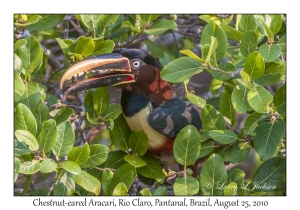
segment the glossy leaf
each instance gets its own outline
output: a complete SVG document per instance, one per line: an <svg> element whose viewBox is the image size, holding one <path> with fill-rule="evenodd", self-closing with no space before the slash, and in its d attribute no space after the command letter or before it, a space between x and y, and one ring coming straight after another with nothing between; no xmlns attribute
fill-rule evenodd
<svg viewBox="0 0 300 210"><path fill-rule="evenodd" d="M80 166L72 161L70 160L69 160L59 163L58 167L62 168L66 171L71 172L69 173L74 174L79 175L81 172Z"/></svg>
<svg viewBox="0 0 300 210"><path fill-rule="evenodd" d="M90 149L90 152L88 160L83 164L80 166L83 168L90 168L101 165L101 164L105 162L108 156L109 150L109 149L107 146L99 144L95 144L93 145L89 145Z"/></svg>
<svg viewBox="0 0 300 210"><path fill-rule="evenodd" d="M130 164L136 167L136 168L144 166L147 164L141 157L133 155L127 154L129 155L127 155L123 158Z"/></svg>
<svg viewBox="0 0 300 210"><path fill-rule="evenodd" d="M190 92L188 92L187 94L186 92L186 97L188 101L199 107L203 108L206 104L206 100Z"/></svg>
<svg viewBox="0 0 300 210"><path fill-rule="evenodd" d="M46 121L47 119L48 121L49 115L49 111L48 106L41 102L39 102L36 106L33 111L33 114L36 120L37 124L37 135L39 135L41 128L42 122Z"/></svg>
<svg viewBox="0 0 300 210"><path fill-rule="evenodd" d="M30 31L44 31L54 27L59 24L61 23L65 16L64 14L40 14L41 18L38 21L38 22L27 27Z"/></svg>
<svg viewBox="0 0 300 210"><path fill-rule="evenodd" d="M46 159L41 162L41 167L40 172L43 173L50 173L54 171L55 172L57 167L57 163L54 160L50 159Z"/></svg>
<svg viewBox="0 0 300 210"><path fill-rule="evenodd" d="M72 40L64 39L64 40L59 38L55 38L58 43L60 46L65 56L69 59L71 59L71 54L75 52L75 48L74 41Z"/></svg>
<svg viewBox="0 0 300 210"><path fill-rule="evenodd" d="M204 129L208 131L211 130L225 130L227 127L225 121L223 117L212 105L206 104L205 108L204 106L201 113L201 117Z"/></svg>
<svg viewBox="0 0 300 210"><path fill-rule="evenodd" d="M245 172L242 170L238 168L233 168L235 169L230 170L227 175L227 183L235 182L239 188L240 186L241 188L242 183L244 182Z"/></svg>
<svg viewBox="0 0 300 210"><path fill-rule="evenodd" d="M31 111L33 111L40 100L40 90L38 85L36 82L32 82L26 85L25 86L25 90L23 94L24 95L20 95L16 92L15 91L14 98L14 105L16 106L20 103L22 103L28 107Z"/></svg>
<svg viewBox="0 0 300 210"><path fill-rule="evenodd" d="M112 193L113 188L112 190L111 186L111 182L113 178L113 174L114 174L111 170L107 170L107 169L103 171L101 182L102 182L102 187L104 194L108 196L108 195L112 195L113 191Z"/></svg>
<svg viewBox="0 0 300 210"><path fill-rule="evenodd" d="M37 132L37 124L35 119L32 113L31 112L24 104L20 103L16 108L15 114L14 117L14 129L17 130L26 130L30 132L33 136L35 136Z"/></svg>
<svg viewBox="0 0 300 210"><path fill-rule="evenodd" d="M14 142L14 155L15 157L19 157L24 155L28 155L32 153L32 151L30 150L28 145L15 139Z"/></svg>
<svg viewBox="0 0 300 210"><path fill-rule="evenodd" d="M195 74L199 73L203 71L202 66L198 61L192 58L188 57L182 57L175 60L174 60L165 66L161 72L161 75L162 79L166 80L166 81L174 83L179 82L183 82L188 79Z"/></svg>
<svg viewBox="0 0 300 210"><path fill-rule="evenodd" d="M134 166L129 164L125 164L118 168L115 172L111 181L111 189L113 189L119 184L117 183L123 182L126 186L128 190L134 181L136 177L136 170Z"/></svg>
<svg viewBox="0 0 300 210"><path fill-rule="evenodd" d="M220 156L223 160L223 161L227 161L228 160L229 152L229 146L225 145L226 146L222 146L220 147L215 149L214 152L216 154Z"/></svg>
<svg viewBox="0 0 300 210"><path fill-rule="evenodd" d="M232 73L236 71L235 66L230 63L220 63L219 65L218 63L218 68L227 73ZM229 75L218 71L212 70L211 72L212 76L218 80L225 81L230 79L232 77Z"/></svg>
<svg viewBox="0 0 300 210"><path fill-rule="evenodd" d="M59 125L61 123L66 121L70 116L74 115L74 110L68 107L63 107L63 109L62 107L56 115L55 115L53 119L55 120L57 125Z"/></svg>
<svg viewBox="0 0 300 210"><path fill-rule="evenodd" d="M95 44L91 37L84 37L82 36L78 38L76 42L75 53L80 54L85 57L89 56L90 55L94 52L95 46Z"/></svg>
<svg viewBox="0 0 300 210"><path fill-rule="evenodd" d="M270 45L265 44L261 45L258 49L258 51L262 57L266 62L270 62L275 60L279 58L281 52L281 48L277 45Z"/></svg>
<svg viewBox="0 0 300 210"><path fill-rule="evenodd" d="M216 53L217 52L215 52L218 46L218 42L216 38L213 36L211 36L211 41L210 45L205 61L206 64L207 62L210 63L211 55L213 58L212 57L213 61Z"/></svg>
<svg viewBox="0 0 300 210"><path fill-rule="evenodd" d="M81 165L85 163L88 159L90 154L90 148L88 144L87 143L83 145L85 146L77 147L73 147L68 154L68 160L69 160L73 161L79 165Z"/></svg>
<svg viewBox="0 0 300 210"><path fill-rule="evenodd" d="M231 99L232 103L233 106L238 113L242 114L246 112L246 111L251 109L251 108L247 100L248 89L245 87L241 85L239 85L235 87L232 93Z"/></svg>
<svg viewBox="0 0 300 210"><path fill-rule="evenodd" d="M273 41L274 39L274 35L270 28L269 27L262 18L259 18L259 19L263 26L268 37L269 42L270 41Z"/></svg>
<svg viewBox="0 0 300 210"><path fill-rule="evenodd" d="M141 174L143 176L149 178L157 179L161 179L165 177L165 175L162 170L163 170L162 166L161 165L157 159L150 155L146 154L147 155L142 156L142 159L148 164L145 166L137 168L137 172Z"/></svg>
<svg viewBox="0 0 300 210"><path fill-rule="evenodd" d="M213 21L210 21L205 27L202 32L202 34L200 44L203 46L207 44L211 45L211 37L215 37L218 43L218 47L217 47L213 56L211 57L216 58L212 60L218 61L221 60L224 56L226 52L227 44L227 37L223 29L219 26ZM206 58L208 53L208 50L206 53L202 48L203 54L203 58Z"/></svg>
<svg viewBox="0 0 300 210"><path fill-rule="evenodd" d="M270 30L271 30L273 34L277 34L281 28L282 24L282 19L280 14L275 14L275 16L274 14L270 24Z"/></svg>
<svg viewBox="0 0 300 210"><path fill-rule="evenodd" d="M108 87L100 87L99 89L98 87L94 93L93 97L93 101L94 109L95 109L98 114L99 112L99 114L104 112L108 109L109 105L109 100Z"/></svg>
<svg viewBox="0 0 300 210"><path fill-rule="evenodd" d="M115 120L114 121L114 126L112 130L109 130L110 137L112 141L115 146L122 150L126 150L129 149L129 144L128 142L131 134L131 130L128 125L123 115L119 115L119 117Z"/></svg>
<svg viewBox="0 0 300 210"><path fill-rule="evenodd" d="M248 156L250 152L250 148L251 149L248 143L246 142L238 142L234 144L233 147L230 148L229 152L229 156L228 158L231 163L238 163L244 161Z"/></svg>
<svg viewBox="0 0 300 210"><path fill-rule="evenodd" d="M117 184L113 191L112 195L115 196L128 196L128 190L126 186L123 182L121 182Z"/></svg>
<svg viewBox="0 0 300 210"><path fill-rule="evenodd" d="M232 182L226 186L224 190L224 196L234 196L236 194L237 190L237 184L234 182Z"/></svg>
<svg viewBox="0 0 300 210"><path fill-rule="evenodd" d="M102 120L105 121L114 120L122 113L122 109L121 105L117 104L109 104L108 108L105 112L104 111L101 115Z"/></svg>
<svg viewBox="0 0 300 210"><path fill-rule="evenodd" d="M265 71L264 74L258 79L253 81L256 83L262 86L270 86L275 84L280 80L281 76L277 70L277 67L281 65L278 64L273 62L268 62L270 63L266 63L265 67Z"/></svg>
<svg viewBox="0 0 300 210"><path fill-rule="evenodd" d="M200 58L193 52L189 50L181 50L180 53L184 54L196 60L201 63L202 62L204 61Z"/></svg>
<svg viewBox="0 0 300 210"><path fill-rule="evenodd" d="M175 196L190 196L196 194L199 190L199 183L197 179L191 176L187 176L185 177L180 177L176 179L174 185L173 184L174 192Z"/></svg>
<svg viewBox="0 0 300 210"><path fill-rule="evenodd" d="M99 41L95 42L95 48L93 54L93 55L97 55L101 54L110 53L113 51L115 44L112 40L107 40L103 41Z"/></svg>
<svg viewBox="0 0 300 210"><path fill-rule="evenodd" d="M100 35L100 20L102 15L80 15L81 19L85 26L87 26L91 31L94 36L95 37L99 37Z"/></svg>
<svg viewBox="0 0 300 210"><path fill-rule="evenodd" d="M179 132L174 142L173 149L173 153L175 158L177 162L185 166L187 166L191 165L197 160L200 153L201 146L201 142L199 134L197 130L194 126L190 125L188 125Z"/></svg>
<svg viewBox="0 0 300 210"><path fill-rule="evenodd" d="M73 178L76 184L80 186L86 190L95 194L95 195L99 195L100 193L101 188L100 181L86 172L82 170L81 169L81 173L77 175L73 174L72 173L72 178Z"/></svg>
<svg viewBox="0 0 300 210"><path fill-rule="evenodd" d="M53 195L56 196L65 196L69 195L69 196L73 195L73 194L75 190L75 184L74 180L73 180L71 175L67 173L63 173L65 174L58 180L54 183L53 191Z"/></svg>
<svg viewBox="0 0 300 210"><path fill-rule="evenodd" d="M254 31L247 31L243 37L241 41L240 48L241 54L245 57L246 57L254 51L256 50L258 42L257 39L257 37Z"/></svg>
<svg viewBox="0 0 300 210"><path fill-rule="evenodd" d="M75 140L75 134L74 134L72 126L70 122L63 122L57 126L57 137L54 145L52 149L52 153L57 157L62 157L66 156L73 147Z"/></svg>
<svg viewBox="0 0 300 210"><path fill-rule="evenodd" d="M21 162L19 158L14 157L14 181L15 183L18 178L19 173L20 169Z"/></svg>
<svg viewBox="0 0 300 210"><path fill-rule="evenodd" d="M161 19L163 20L156 20L146 31L145 29L145 33L152 35L157 35L162 34L168 30L175 30L177 29L177 25L175 21L171 20L165 20Z"/></svg>
<svg viewBox="0 0 300 210"><path fill-rule="evenodd" d="M126 154L127 156L127 153L123 151L119 150L117 151L112 151L108 153L108 157L105 163L105 167L108 168L118 169L121 166L126 163L125 159L124 158Z"/></svg>
<svg viewBox="0 0 300 210"><path fill-rule="evenodd" d="M227 173L224 165L223 160L219 155L213 154L207 159L208 160L204 163L200 176L200 188L203 194L207 196L210 195L221 195L223 194L223 190L218 187L227 181Z"/></svg>
<svg viewBox="0 0 300 210"><path fill-rule="evenodd" d="M222 144L230 144L234 142L238 139L237 136L238 135L234 132L229 130L212 130L207 134L214 140Z"/></svg>
<svg viewBox="0 0 300 210"><path fill-rule="evenodd" d="M286 124L285 123L281 118L277 118L275 121L267 122L263 120L258 123L258 127L255 130L256 134L253 139L254 146L255 150L258 154L259 155L261 160L264 161L272 157L281 141L285 135L286 128Z"/></svg>
<svg viewBox="0 0 300 210"><path fill-rule="evenodd" d="M286 113L286 85L284 85L281 87L275 92L273 100L274 106L276 107L276 111L281 115L285 115Z"/></svg>
<svg viewBox="0 0 300 210"><path fill-rule="evenodd" d="M244 33L233 28L227 25L222 23L221 25L220 25L226 34L227 38L230 39L240 42L242 39L244 35Z"/></svg>
<svg viewBox="0 0 300 210"><path fill-rule="evenodd" d="M273 190L278 188L282 183L286 181L286 159L281 157L274 157L262 163L255 173L252 180L253 182L253 186L252 191L261 191L265 192ZM265 186L270 186L268 187L263 187Z"/></svg>
<svg viewBox="0 0 300 210"><path fill-rule="evenodd" d="M153 196L166 196L167 194L166 188L161 186L157 188L153 194Z"/></svg>
<svg viewBox="0 0 300 210"><path fill-rule="evenodd" d="M22 79L18 74L14 73L14 92L17 92L17 94L22 95L24 94L25 89L25 85Z"/></svg>
<svg viewBox="0 0 300 210"><path fill-rule="evenodd" d="M150 189L151 188L144 188L144 189L140 191L140 194L143 196L151 196L152 195Z"/></svg>
<svg viewBox="0 0 300 210"><path fill-rule="evenodd" d="M211 140L209 140L201 143L201 147L200 154L198 158L201 158L206 156L213 150L215 146L214 147L214 142Z"/></svg>
<svg viewBox="0 0 300 210"><path fill-rule="evenodd" d="M245 33L245 32L250 30L255 31L255 30L257 27L256 21L255 20L254 15L247 14L243 14L241 17L240 21L238 25L238 30Z"/></svg>
<svg viewBox="0 0 300 210"><path fill-rule="evenodd" d="M31 161L27 161L20 164L20 168L19 172L23 174L34 174L40 170L41 166L40 162L36 161L37 160L33 160Z"/></svg>
<svg viewBox="0 0 300 210"><path fill-rule="evenodd" d="M263 59L259 53L255 51L248 55L247 57L244 66L244 71L248 74L251 79L259 79L264 73L265 69L265 65Z"/></svg>
<svg viewBox="0 0 300 210"><path fill-rule="evenodd" d="M244 82L246 87L249 89L251 89L252 86L250 78L248 74L243 70L239 72L241 73L240 74L243 79Z"/></svg>
<svg viewBox="0 0 300 210"><path fill-rule="evenodd" d="M262 116L262 114L254 112L255 113L250 114L246 119L244 123L244 127L243 129L245 134L248 135L255 136L256 133L254 133L255 130L258 125L258 123Z"/></svg>
<svg viewBox="0 0 300 210"><path fill-rule="evenodd" d="M224 89L220 98L220 103L219 108L220 112L223 116L228 118L230 120L231 124L231 129L233 129L236 124L236 113L234 107L232 103L231 96L231 91L227 85ZM215 129L218 130L226 130L224 129Z"/></svg>
<svg viewBox="0 0 300 210"><path fill-rule="evenodd" d="M42 125L41 131L39 137L39 151L40 151L44 153L50 152L54 145L57 137L57 130L56 123L53 119L49 119L49 120L43 122Z"/></svg>
<svg viewBox="0 0 300 210"><path fill-rule="evenodd" d="M34 136L28 131L24 130L16 130L15 133L15 135L18 140L19 141L24 143L30 147L28 148L32 151L38 150L39 148L38 142Z"/></svg>
<svg viewBox="0 0 300 210"><path fill-rule="evenodd" d="M146 135L144 131L140 131L138 132L132 131L129 138L129 145L132 150L138 155L141 156L145 154L148 148L149 141L147 136Z"/></svg>
<svg viewBox="0 0 300 210"><path fill-rule="evenodd" d="M273 98L273 97L270 92L265 89L264 87L258 86L256 87L254 87L248 91L247 98L249 104L256 112L261 113L267 113L268 111L268 105L272 102Z"/></svg>

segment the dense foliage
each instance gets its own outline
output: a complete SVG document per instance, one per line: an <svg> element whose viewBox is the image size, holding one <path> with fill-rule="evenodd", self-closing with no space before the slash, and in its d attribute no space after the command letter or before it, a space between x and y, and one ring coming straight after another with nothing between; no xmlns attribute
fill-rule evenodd
<svg viewBox="0 0 300 210"><path fill-rule="evenodd" d="M284 15L180 15L34 15L16 15L14 22L15 41L14 49L14 178L16 195L121 195L164 195L168 194L181 195L262 195L266 193L280 195L285 194L286 172L285 150L286 146L286 35ZM182 97L202 108L201 116L204 128L199 131L193 126L184 127L176 138L174 145L174 155L178 163L184 166L184 172L166 171L156 158L147 153L148 140L144 132L132 132L121 113L121 106L113 101L107 87L88 90L64 98L59 87L60 79L67 66L92 55L110 53L116 47L136 47L146 49L164 65L160 77L173 84L181 84L185 91ZM192 90L194 86L189 83L192 76L206 72L213 77L205 97L201 97ZM250 179L245 180L245 171L238 168L228 170L227 165L241 163L250 157L252 150L259 156L259 167L250 175ZM205 161L198 177L191 176L189 167L200 160ZM157 41L165 36L173 42L167 46ZM241 129L237 128L237 116L245 116ZM199 29L196 34L190 31L191 26ZM174 183L168 181L171 176L175 179ZM155 188L151 187L154 180L157 184Z"/></svg>

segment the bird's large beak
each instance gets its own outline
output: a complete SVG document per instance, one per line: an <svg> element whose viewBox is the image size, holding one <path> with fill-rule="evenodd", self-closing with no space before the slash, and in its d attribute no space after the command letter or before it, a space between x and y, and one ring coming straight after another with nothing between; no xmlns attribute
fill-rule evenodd
<svg viewBox="0 0 300 210"><path fill-rule="evenodd" d="M118 85L131 83L135 82L134 77L132 73L129 60L121 55L116 53L112 53L110 54L105 54L88 58L75 64L68 69L64 74L61 80L60 85L64 96L71 93L92 88L107 86L114 86Z"/></svg>

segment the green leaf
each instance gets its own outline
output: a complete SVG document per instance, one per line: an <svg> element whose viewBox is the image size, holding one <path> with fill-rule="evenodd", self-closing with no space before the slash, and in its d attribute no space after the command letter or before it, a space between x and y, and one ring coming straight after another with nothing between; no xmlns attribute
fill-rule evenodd
<svg viewBox="0 0 300 210"><path fill-rule="evenodd" d="M265 65L263 59L259 53L255 51L248 55L247 57L244 66L244 71L248 74L251 79L259 79L264 73L265 69Z"/></svg>
<svg viewBox="0 0 300 210"><path fill-rule="evenodd" d="M101 117L103 121L115 120L122 112L122 108L121 105L117 104L109 104L108 109L104 112L102 112Z"/></svg>
<svg viewBox="0 0 300 210"><path fill-rule="evenodd" d="M250 114L246 119L244 123L244 127L243 130L246 135L248 135L255 136L256 132L255 134L254 131L258 125L258 122L262 116L262 114L254 112L255 113Z"/></svg>
<svg viewBox="0 0 300 210"><path fill-rule="evenodd" d="M110 151L108 147L104 145L99 144L89 145L90 149L90 154L88 159L85 163L80 166L83 168L91 168L95 166L98 166L105 162L108 156L109 151Z"/></svg>
<svg viewBox="0 0 300 210"><path fill-rule="evenodd" d="M211 73L214 78L218 80L225 81L230 79L232 77L229 75L218 71L212 70ZM236 71L235 66L230 63L220 63L219 65L218 63L218 68L228 73L232 73Z"/></svg>
<svg viewBox="0 0 300 210"><path fill-rule="evenodd" d="M232 103L231 96L232 92L227 85L224 89L220 98L220 102L219 109L221 114L229 119L231 124L231 129L234 129L234 127L236 123L236 113L234 107ZM215 129L218 130L226 130L224 129Z"/></svg>
<svg viewBox="0 0 300 210"><path fill-rule="evenodd" d="M43 122L42 125L41 131L39 137L39 151L43 152L44 153L50 152L54 145L57 137L57 130L56 123L53 119L49 119L49 120Z"/></svg>
<svg viewBox="0 0 300 210"><path fill-rule="evenodd" d="M286 85L284 85L278 89L275 93L274 95L273 102L277 112L281 115L285 115L286 113Z"/></svg>
<svg viewBox="0 0 300 210"><path fill-rule="evenodd" d="M200 180L200 188L203 194L207 196L210 195L221 195L223 194L223 190L219 186L227 182L227 173L224 165L223 160L220 156L216 154L212 154L207 160L204 164L202 169L201 172L199 182Z"/></svg>
<svg viewBox="0 0 300 210"><path fill-rule="evenodd" d="M145 33L152 35L157 35L162 34L168 30L175 30L177 29L177 25L175 21L171 20L156 20L146 31L145 29Z"/></svg>
<svg viewBox="0 0 300 210"><path fill-rule="evenodd" d="M143 130L138 132L132 131L129 138L129 145L132 150L138 155L141 156L145 154L148 148L148 144L149 142L148 138Z"/></svg>
<svg viewBox="0 0 300 210"><path fill-rule="evenodd" d="M108 109L109 105L109 100L108 87L99 87L101 88L97 88L93 95L93 105L96 112L96 113L100 114L104 112Z"/></svg>
<svg viewBox="0 0 300 210"><path fill-rule="evenodd" d="M81 172L80 166L72 161L70 160L69 160L59 163L58 167L62 168L66 171L70 172L72 174L79 175Z"/></svg>
<svg viewBox="0 0 300 210"><path fill-rule="evenodd" d="M232 182L226 186L224 190L224 196L234 196L236 194L237 190L237 184L234 182Z"/></svg>
<svg viewBox="0 0 300 210"><path fill-rule="evenodd" d="M244 35L244 33L237 30L229 26L222 23L221 25L220 25L226 34L227 38L230 39L240 42L242 39Z"/></svg>
<svg viewBox="0 0 300 210"><path fill-rule="evenodd" d="M234 132L229 130L212 130L207 134L214 140L222 144L230 144L234 142L238 139L237 136L238 135Z"/></svg>
<svg viewBox="0 0 300 210"><path fill-rule="evenodd" d="M225 130L227 127L225 121L223 117L212 105L206 104L205 108L204 106L201 113L201 117L204 129L208 131L211 130Z"/></svg>
<svg viewBox="0 0 300 210"><path fill-rule="evenodd" d="M21 95L20 95L16 92L15 91L14 98L14 106L16 106L20 103L22 103L26 105L31 111L33 111L40 100L40 90L38 84L35 82L33 82L26 85L25 86L25 90L23 94Z"/></svg>
<svg viewBox="0 0 300 210"><path fill-rule="evenodd" d="M267 113L268 111L268 105L272 102L273 98L273 97L270 92L265 89L264 87L258 86L256 87L254 87L248 91L247 98L249 104L256 112L261 113Z"/></svg>
<svg viewBox="0 0 300 210"><path fill-rule="evenodd" d="M215 51L212 57L214 58L213 60L217 61L221 60L224 56L226 52L227 48L227 37L223 29L213 21L210 21L205 27L202 32L202 34L200 44L203 46L207 44L210 45L211 43L211 37L215 37L218 42L218 46ZM207 58L208 52L207 50L207 52L202 49L203 53L203 58Z"/></svg>
<svg viewBox="0 0 300 210"><path fill-rule="evenodd" d="M25 70L25 76L31 76L37 72L41 66L43 62L43 50L40 45L39 43L34 36L29 36L25 38L26 42L26 44L18 48L16 52L17 52L17 55L21 58L22 62L22 66Z"/></svg>
<svg viewBox="0 0 300 210"><path fill-rule="evenodd" d="M238 25L238 30L245 33L245 32L250 30L255 31L257 27L256 21L255 20L254 15L242 15L240 21Z"/></svg>
<svg viewBox="0 0 300 210"><path fill-rule="evenodd" d="M87 26L90 30L94 36L95 37L99 37L100 35L100 20L102 16L103 15L80 15L81 19L85 26Z"/></svg>
<svg viewBox="0 0 300 210"><path fill-rule="evenodd" d="M40 19L39 18L38 22L27 27L28 30L33 31L44 31L54 27L59 24L61 23L65 16L64 14L42 14Z"/></svg>
<svg viewBox="0 0 300 210"><path fill-rule="evenodd" d="M254 147L256 151L260 157L261 160L264 161L272 157L273 154L275 153L276 149L285 135L286 125L284 121L280 118L277 118L275 121L267 122L263 120L258 123L258 127L255 130L256 134L253 139Z"/></svg>
<svg viewBox="0 0 300 210"><path fill-rule="evenodd" d="M229 156L228 158L231 163L238 163L243 161L246 160L250 152L250 147L248 143L246 142L238 142L234 144L233 147L230 148L229 152Z"/></svg>
<svg viewBox="0 0 300 210"><path fill-rule="evenodd" d="M103 191L106 196L111 195L112 195L113 191L112 193L111 183L113 178L113 174L115 174L110 170L105 169L102 175L101 183L102 181L102 187Z"/></svg>
<svg viewBox="0 0 300 210"><path fill-rule="evenodd" d="M249 89L251 89L252 86L250 78L248 74L243 70L239 72L241 73L240 74L243 79L244 82L246 87Z"/></svg>
<svg viewBox="0 0 300 210"><path fill-rule="evenodd" d="M55 95L48 93L47 92L46 97L45 101L46 101L48 106L51 106L56 105L60 103L60 99L58 99Z"/></svg>
<svg viewBox="0 0 300 210"><path fill-rule="evenodd" d="M131 130L128 125L123 115L119 115L119 116L114 122L114 126L112 130L109 130L110 137L113 144L120 149L125 151L126 150L130 149L129 148L128 142L131 134Z"/></svg>
<svg viewBox="0 0 300 210"><path fill-rule="evenodd" d="M251 108L247 100L248 89L245 87L241 85L239 85L235 87L232 93L231 99L232 103L233 106L238 113L242 114L246 112L246 111L251 109Z"/></svg>
<svg viewBox="0 0 300 210"><path fill-rule="evenodd" d="M235 182L239 188L240 188L243 182L244 182L245 172L238 168L233 168L235 169L230 170L227 175L228 179L227 177L227 183Z"/></svg>
<svg viewBox="0 0 300 210"><path fill-rule="evenodd" d="M121 182L117 184L113 191L112 195L115 196L128 196L128 190L126 186L123 182Z"/></svg>
<svg viewBox="0 0 300 210"><path fill-rule="evenodd" d="M148 178L152 178L158 180L156 179L161 179L165 177L165 174L163 173L163 169L161 165L157 159L150 155L146 154L141 158L148 164L145 166L137 168L137 172L143 176Z"/></svg>
<svg viewBox="0 0 300 210"><path fill-rule="evenodd" d="M113 176L111 183L111 189L114 189L118 184L118 183L122 182L126 185L127 189L129 189L131 185L134 181L136 177L136 170L134 166L129 164L125 164L116 170L116 171Z"/></svg>
<svg viewBox="0 0 300 210"><path fill-rule="evenodd" d="M82 36L78 38L76 42L75 53L80 54L85 57L89 56L90 55L94 52L95 46L95 44L92 38L88 37L84 37Z"/></svg>
<svg viewBox="0 0 300 210"><path fill-rule="evenodd" d="M258 49L259 54L260 53L262 57L266 62L270 62L276 60L278 58L279 58L281 52L281 48L277 45L270 45L265 44L261 45Z"/></svg>
<svg viewBox="0 0 300 210"><path fill-rule="evenodd" d="M35 151L39 149L38 141L36 139L29 131L23 130L16 130L15 133L15 135L18 140L18 141L23 142L27 145L28 145L30 150L33 151Z"/></svg>
<svg viewBox="0 0 300 210"><path fill-rule="evenodd" d="M210 60L212 55L213 55L212 60L214 60L215 55L216 57L215 53L217 52L215 52L218 46L218 42L216 38L212 36L211 37L211 41L209 49L206 57L205 62L206 63L208 62L210 65Z"/></svg>
<svg viewBox="0 0 300 210"><path fill-rule="evenodd" d="M28 42L24 39L20 39L15 42L14 43L14 51L15 51L22 46L23 46Z"/></svg>
<svg viewBox="0 0 300 210"><path fill-rule="evenodd" d="M41 169L41 165L40 162L36 161L37 160L33 160L31 161L27 161L20 164L20 168L19 172L23 174L34 174L40 170Z"/></svg>
<svg viewBox="0 0 300 210"><path fill-rule="evenodd" d="M206 100L190 92L188 92L187 94L186 92L186 97L188 101L199 107L203 108L206 104Z"/></svg>
<svg viewBox="0 0 300 210"><path fill-rule="evenodd" d="M23 95L25 90L25 84L24 84L22 79L18 74L14 73L14 92L15 92L20 95Z"/></svg>
<svg viewBox="0 0 300 210"><path fill-rule="evenodd" d="M19 157L24 155L28 155L32 153L33 152L29 149L28 145L15 139L14 142L14 155L15 157Z"/></svg>
<svg viewBox="0 0 300 210"><path fill-rule="evenodd" d="M75 190L75 183L73 179L72 178L71 174L65 173L64 174L60 179L55 182L53 189L53 195L56 196L65 196L69 195L69 196L73 195L73 194Z"/></svg>
<svg viewBox="0 0 300 210"><path fill-rule="evenodd" d="M14 181L15 183L18 178L19 173L20 169L21 162L19 158L14 157Z"/></svg>
<svg viewBox="0 0 300 210"><path fill-rule="evenodd" d="M161 186L157 188L153 194L153 196L166 196L167 194L166 188Z"/></svg>
<svg viewBox="0 0 300 210"><path fill-rule="evenodd" d="M193 177L189 176L185 176L187 177L180 177L176 179L174 185L173 184L174 192L175 196L190 196L198 193L199 189L199 183L197 179Z"/></svg>
<svg viewBox="0 0 300 210"><path fill-rule="evenodd" d="M254 51L256 50L258 42L257 39L257 37L254 31L247 31L241 41L240 48L241 54L246 57Z"/></svg>
<svg viewBox="0 0 300 210"><path fill-rule="evenodd" d="M265 70L264 74L258 79L253 81L256 83L262 86L270 86L275 84L280 80L281 76L277 70L277 68L279 65L279 64L272 62L268 63L267 62L265 66Z"/></svg>
<svg viewBox="0 0 300 210"><path fill-rule="evenodd" d="M17 130L26 130L30 132L33 136L35 136L37 132L37 124L35 119L32 113L31 112L24 104L20 103L16 108L14 119L14 129Z"/></svg>
<svg viewBox="0 0 300 210"><path fill-rule="evenodd" d="M46 121L49 117L49 111L48 106L41 102L39 102L36 106L33 111L33 114L36 120L37 124L37 135L39 135L41 128L42 122Z"/></svg>
<svg viewBox="0 0 300 210"><path fill-rule="evenodd" d="M174 60L165 66L161 72L161 75L162 79L166 80L166 81L174 83L179 82L183 82L188 79L195 74L199 73L203 71L202 65L196 60L192 58L188 57L182 57L175 60Z"/></svg>
<svg viewBox="0 0 300 210"><path fill-rule="evenodd" d="M265 192L273 190L278 188L282 183L286 181L286 158L278 157L274 157L262 163L255 173L252 180L253 182L253 187L252 191L261 191ZM264 187L264 186L268 186L269 187Z"/></svg>
<svg viewBox="0 0 300 210"><path fill-rule="evenodd" d="M136 167L136 168L141 167L146 165L146 163L141 157L133 155L127 154L129 155L127 155L123 158L130 164Z"/></svg>
<svg viewBox="0 0 300 210"><path fill-rule="evenodd" d="M93 54L93 55L97 55L101 54L110 53L112 52L115 46L115 43L111 40L107 40L103 41L98 41L96 42L95 40L95 48Z"/></svg>
<svg viewBox="0 0 300 210"><path fill-rule="evenodd" d="M42 161L41 166L40 172L43 173L50 173L54 171L56 171L57 165L57 164L54 160L50 159L46 159Z"/></svg>
<svg viewBox="0 0 300 210"><path fill-rule="evenodd" d="M82 170L81 169L81 173L77 175L73 174L72 173L72 178L73 178L76 184L80 186L86 190L95 194L95 195L99 195L100 194L101 186L100 181L86 172Z"/></svg>
<svg viewBox="0 0 300 210"><path fill-rule="evenodd" d="M196 60L201 63L204 61L200 58L193 52L189 50L181 50L180 53L184 54Z"/></svg>
<svg viewBox="0 0 300 210"><path fill-rule="evenodd" d="M118 169L121 166L127 162L124 159L125 155L127 155L127 153L123 151L119 150L120 151L112 151L108 153L108 157L105 163L105 167L108 168Z"/></svg>
<svg viewBox="0 0 300 210"><path fill-rule="evenodd" d="M71 59L70 54L74 53L75 51L74 45L74 41L72 40L64 40L59 38L55 38L60 46L65 56L69 59Z"/></svg>
<svg viewBox="0 0 300 210"><path fill-rule="evenodd" d="M173 147L173 153L175 158L177 162L185 166L187 166L191 165L197 160L200 153L201 145L200 135L195 127L191 125L189 125L181 129L181 130L176 137Z"/></svg>
<svg viewBox="0 0 300 210"><path fill-rule="evenodd" d="M142 190L141 189L140 194L143 196L151 196L151 193L150 188L146 188Z"/></svg>
<svg viewBox="0 0 300 210"><path fill-rule="evenodd" d="M55 120L57 125L58 125L63 122L67 120L70 116L74 115L74 110L68 107L63 107L63 109L62 107L56 115L55 115L53 119Z"/></svg>
<svg viewBox="0 0 300 210"><path fill-rule="evenodd" d="M54 145L52 149L52 153L57 157L62 157L66 156L73 147L75 140L75 134L74 134L72 126L70 122L63 122L57 126L57 137Z"/></svg>
<svg viewBox="0 0 300 210"><path fill-rule="evenodd" d="M86 143L85 142L84 146L80 147L73 147L68 154L68 160L72 160L73 161L79 165L81 165L85 163L88 159L90 154L90 148L88 144Z"/></svg>
<svg viewBox="0 0 300 210"><path fill-rule="evenodd" d="M214 153L220 156L223 160L223 161L227 161L228 160L229 152L229 146L225 145L226 146L222 146L220 147L215 149Z"/></svg>
<svg viewBox="0 0 300 210"><path fill-rule="evenodd" d="M210 140L206 141L201 143L201 147L200 154L198 158L201 158L206 156L213 150L215 146L214 145L214 141Z"/></svg>
<svg viewBox="0 0 300 210"><path fill-rule="evenodd" d="M270 24L270 30L271 30L273 34L277 34L280 30L282 25L282 20L281 15L273 15L273 17Z"/></svg>
<svg viewBox="0 0 300 210"><path fill-rule="evenodd" d="M267 34L268 38L269 41L273 41L274 39L274 35L270 28L269 27L264 21L263 19L259 18L260 22L262 23L265 30Z"/></svg>

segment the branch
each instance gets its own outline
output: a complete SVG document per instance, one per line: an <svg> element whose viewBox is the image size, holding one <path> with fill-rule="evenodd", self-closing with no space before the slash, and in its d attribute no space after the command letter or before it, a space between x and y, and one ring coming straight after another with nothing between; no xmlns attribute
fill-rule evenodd
<svg viewBox="0 0 300 210"><path fill-rule="evenodd" d="M41 183L31 185L29 189L28 188L27 192L30 192L45 188L49 187L54 184L54 177L51 176L43 182ZM15 188L14 191L15 194L21 194L23 192L23 188Z"/></svg>

